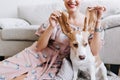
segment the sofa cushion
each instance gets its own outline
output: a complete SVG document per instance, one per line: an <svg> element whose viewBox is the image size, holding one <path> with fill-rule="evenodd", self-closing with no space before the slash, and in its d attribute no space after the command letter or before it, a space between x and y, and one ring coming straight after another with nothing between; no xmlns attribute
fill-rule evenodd
<svg viewBox="0 0 120 80"><path fill-rule="evenodd" d="M14 28L16 27L8 28L3 28L1 34L2 39L5 40L13 40L11 41L16 40L36 40L38 38L35 34L35 31L38 29L39 25L31 25L29 26L24 27L20 27Z"/></svg>
<svg viewBox="0 0 120 80"><path fill-rule="evenodd" d="M83 0L81 6L80 5L81 9L80 7L81 12L85 13L86 8L89 6L94 6L98 5L105 6L106 7L106 11L103 15L103 18L111 15L118 14L120 13L120 8L119 1L117 0Z"/></svg>
<svg viewBox="0 0 120 80"><path fill-rule="evenodd" d="M30 5L22 5L18 6L18 17L21 18L22 18L28 21L32 24L36 24L34 25L39 24L40 24L46 21L46 19L47 21L51 13L55 10L60 10L64 7L60 4L62 3L56 2L57 3L53 2L55 3L46 3L42 4Z"/></svg>
<svg viewBox="0 0 120 80"><path fill-rule="evenodd" d="M0 21L0 28L5 28L18 27L22 27L20 26L25 27L31 25L26 21L22 19L16 18L1 18Z"/></svg>

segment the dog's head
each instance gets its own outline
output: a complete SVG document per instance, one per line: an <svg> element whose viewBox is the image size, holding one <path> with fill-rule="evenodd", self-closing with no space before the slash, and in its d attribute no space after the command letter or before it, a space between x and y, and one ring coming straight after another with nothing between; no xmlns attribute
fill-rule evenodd
<svg viewBox="0 0 120 80"><path fill-rule="evenodd" d="M62 16L58 18L59 23L61 26L61 28L64 34L67 35L70 41L71 53L72 55L73 53L73 57L74 55L77 59L81 60L84 60L89 54L90 51L88 50L90 50L89 47L88 39L90 34L91 34L92 30L91 28L92 28L96 25L92 24L94 23L96 19L95 15L95 11L90 11L92 10L88 11L90 9L87 9L87 14L84 20L84 26L83 30L79 31L76 31L71 28L69 23L68 22L68 14L64 12L62 12ZM91 17L92 13L94 16L93 18L93 15L91 20Z"/></svg>

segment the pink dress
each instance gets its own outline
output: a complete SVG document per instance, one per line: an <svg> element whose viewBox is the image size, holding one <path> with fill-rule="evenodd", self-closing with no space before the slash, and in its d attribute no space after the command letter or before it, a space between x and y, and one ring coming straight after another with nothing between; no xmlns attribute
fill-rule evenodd
<svg viewBox="0 0 120 80"><path fill-rule="evenodd" d="M4 60L0 63L0 80L9 80L21 75L25 73L27 73L27 77L23 80L48 80L53 79L59 70L61 66L63 58L67 57L69 53L70 50L69 45L69 41L68 39L62 32L59 25L57 26L56 26L50 38L49 44L48 45L45 49L40 52L35 52L35 48L36 48L37 41L33 43L33 45L27 48L26 48L22 51L18 53L12 57L9 58ZM36 34L39 36L45 31L48 25L49 24L44 23L46 24L42 24L40 28L36 31Z"/></svg>
<svg viewBox="0 0 120 80"><path fill-rule="evenodd" d="M33 43L33 45L27 48L26 48L22 51L18 53L12 57L9 58L4 60L0 63L0 80L10 80L25 73L27 73L27 76L24 80L55 80L54 78L55 76L59 71L62 64L62 60L69 55L70 51L69 43L69 39L63 34L59 25L57 25L54 30L50 38L49 44L48 45L45 49L40 52L35 52L35 48L36 48L37 41ZM46 24L42 24L40 28L36 31L36 34L39 36L45 31L48 25L48 23L44 23ZM75 30L79 30L81 28L73 26L71 27Z"/></svg>

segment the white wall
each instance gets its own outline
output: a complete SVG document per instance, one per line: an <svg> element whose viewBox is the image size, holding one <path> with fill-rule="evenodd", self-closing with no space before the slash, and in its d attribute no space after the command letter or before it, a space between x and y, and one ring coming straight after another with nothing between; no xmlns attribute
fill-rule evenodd
<svg viewBox="0 0 120 80"><path fill-rule="evenodd" d="M59 0L0 0L0 18L9 17L17 17L17 6L20 5L34 4L48 3L55 2Z"/></svg>

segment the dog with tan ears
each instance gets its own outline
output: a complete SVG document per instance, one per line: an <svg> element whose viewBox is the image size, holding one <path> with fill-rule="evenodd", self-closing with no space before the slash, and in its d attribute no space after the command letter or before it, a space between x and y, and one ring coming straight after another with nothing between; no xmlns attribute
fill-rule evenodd
<svg viewBox="0 0 120 80"><path fill-rule="evenodd" d="M71 28L69 23L67 22L68 16L69 15L65 12L60 13L62 14L58 19L59 23L61 26L61 28L64 34L69 38L70 42L70 48L71 46L70 53L70 58L72 63L73 69L73 74L74 72L73 79L74 80L108 80L107 77L107 71L103 63L98 66L96 65L97 63L94 56L93 55L91 51L90 46L88 41L90 34L94 32L95 25L97 18L96 10L93 8L88 7L87 10L86 16L84 22L84 29L80 31L78 30L76 30L76 31Z"/></svg>

